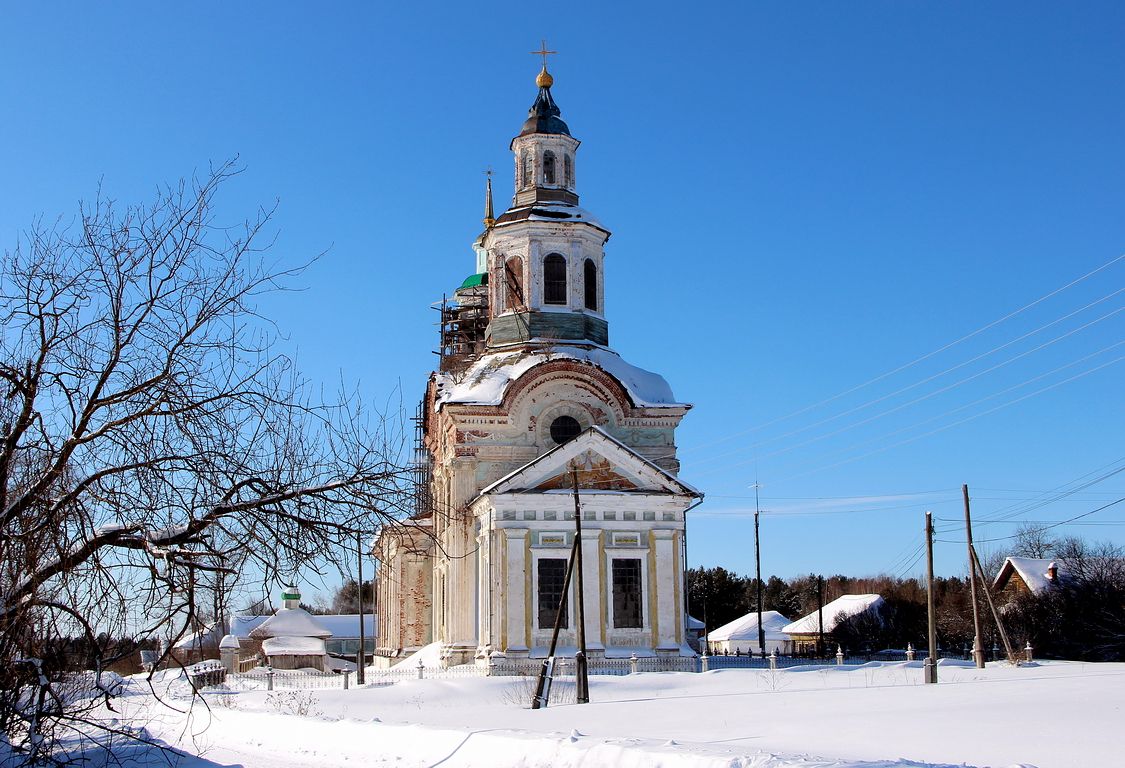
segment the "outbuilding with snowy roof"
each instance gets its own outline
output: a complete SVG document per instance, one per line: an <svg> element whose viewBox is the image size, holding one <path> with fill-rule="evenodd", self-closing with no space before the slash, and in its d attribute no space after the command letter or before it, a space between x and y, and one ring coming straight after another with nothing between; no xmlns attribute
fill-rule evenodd
<svg viewBox="0 0 1125 768"><path fill-rule="evenodd" d="M754 611L707 633L706 640L709 652L713 654L742 654L759 652L758 612ZM775 651L779 654L786 654L790 652L791 644L790 636L782 630L792 622L778 611L763 611L761 615L761 626L764 631L765 652L769 654Z"/></svg>
<svg viewBox="0 0 1125 768"><path fill-rule="evenodd" d="M295 586L288 586L282 592L282 607L252 630L249 637L261 641L262 651L268 659L270 665L278 669L301 669L310 668L323 671L327 668L327 654L325 640L332 636L332 632L300 606L301 594Z"/></svg>
<svg viewBox="0 0 1125 768"><path fill-rule="evenodd" d="M883 598L877 594L860 594L858 595L844 595L826 604L819 610L813 612L783 627L781 631L789 636L792 644L792 653L808 653L817 651L822 632L826 638L841 621L868 612L875 611L883 602Z"/></svg>
<svg viewBox="0 0 1125 768"><path fill-rule="evenodd" d="M1041 594L1063 582L1066 578L1067 569L1065 562L1053 559L1007 556L992 585L993 591L1001 594L1009 601L1023 594Z"/></svg>

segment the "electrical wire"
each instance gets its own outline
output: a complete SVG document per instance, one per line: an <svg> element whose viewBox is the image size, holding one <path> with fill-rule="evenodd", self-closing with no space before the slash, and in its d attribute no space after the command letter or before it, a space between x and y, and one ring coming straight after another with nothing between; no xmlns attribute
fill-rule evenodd
<svg viewBox="0 0 1125 768"><path fill-rule="evenodd" d="M953 341L893 369L829 397L741 432L733 433L713 441L686 448L687 451L699 450L737 438L804 414L835 401L910 368L983 333L1011 319L1080 283L1125 259L1124 253L1060 287L1005 315Z"/></svg>
<svg viewBox="0 0 1125 768"><path fill-rule="evenodd" d="M888 439L969 409L988 401L1004 395L1072 367L1099 355L1106 351L1125 344L1125 340L1109 346L1058 367L1050 371L1030 378L961 406L956 407L923 420L875 437L852 444L844 448L829 454L829 456L845 456L857 449L875 443L883 444ZM798 477L803 475L795 475L789 477Z"/></svg>
<svg viewBox="0 0 1125 768"><path fill-rule="evenodd" d="M887 445L873 451L798 474L786 477L777 482L783 482L853 462L939 433L1031 398L1082 378L1123 360L1125 355L1086 371L991 408L919 435Z"/></svg>
<svg viewBox="0 0 1125 768"><path fill-rule="evenodd" d="M798 448L836 436L944 393L1044 349L1089 327L1124 311L1125 307L1117 309L1064 334L985 369L936 390L840 428L774 451L739 462L723 465L718 469L742 466L750 462L789 452ZM936 378L969 363L964 363L899 390L884 397L872 400L841 413L779 436L753 444L755 449L763 445L778 441L817 427L902 393L922 383L927 383ZM1117 342L1084 359L1121 345L1125 342ZM742 451L736 450L712 458L720 458ZM972 362L990 354L993 350L967 362Z"/></svg>
<svg viewBox="0 0 1125 768"><path fill-rule="evenodd" d="M1125 497L1121 497L1116 500L1092 510L1083 513L1063 521L1044 526L1038 529L1040 531L1048 530L1073 523L1078 520L1112 507L1125 501ZM974 539L975 543L990 543L1009 540L1016 538L1021 534L1018 533L1007 536L984 539ZM967 543L963 540L959 541L951 540L940 540L944 543L955 543L962 544Z"/></svg>

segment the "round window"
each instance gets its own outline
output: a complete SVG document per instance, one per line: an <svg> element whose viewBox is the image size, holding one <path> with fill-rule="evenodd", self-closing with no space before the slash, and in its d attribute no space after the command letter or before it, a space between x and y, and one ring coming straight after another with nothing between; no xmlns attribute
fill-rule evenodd
<svg viewBox="0 0 1125 768"><path fill-rule="evenodd" d="M570 416L564 415L556 418L550 425L550 434L552 439L558 444L562 444L578 436L581 431L581 426L577 420Z"/></svg>

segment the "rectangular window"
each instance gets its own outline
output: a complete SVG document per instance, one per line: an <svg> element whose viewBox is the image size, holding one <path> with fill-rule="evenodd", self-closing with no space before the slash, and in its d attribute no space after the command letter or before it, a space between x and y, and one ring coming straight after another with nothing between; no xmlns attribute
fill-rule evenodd
<svg viewBox="0 0 1125 768"><path fill-rule="evenodd" d="M637 558L617 558L612 561L613 617L615 628L642 628L642 591L641 560Z"/></svg>
<svg viewBox="0 0 1125 768"><path fill-rule="evenodd" d="M538 575L538 629L553 629L561 601L562 618L560 627L568 628L568 605L563 590L567 560L563 558L541 558L537 561Z"/></svg>

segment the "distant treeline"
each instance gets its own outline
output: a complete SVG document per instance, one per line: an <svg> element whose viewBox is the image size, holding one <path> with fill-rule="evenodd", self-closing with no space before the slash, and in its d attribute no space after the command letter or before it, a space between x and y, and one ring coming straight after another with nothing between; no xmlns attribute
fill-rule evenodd
<svg viewBox="0 0 1125 768"><path fill-rule="evenodd" d="M1018 538L1011 554L1029 557L1056 557L1063 563L1066 576L1058 585L1039 594L1024 593L1015 598L994 594L1009 639L1021 648L1030 641L1037 657L1096 661L1125 660L1125 551L1110 544L1091 544L1072 538L1045 541L1029 536ZM838 574L824 578L819 600L827 603L845 594L880 594L884 600L878 610L843 621L825 639L831 654L838 644L850 653L905 648L908 643L925 650L927 633L926 589L924 579L881 576L858 578ZM757 579L716 567L690 569L687 574L689 612L713 630L756 609ZM936 577L934 587L937 643L945 650L972 648L973 618L970 585L967 577ZM794 620L817 610L819 581L816 573L789 579L771 576L762 584L763 610L775 610ZM1003 645L983 594L978 596L984 649ZM993 555L983 566L990 578L997 573L1005 558Z"/></svg>

